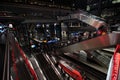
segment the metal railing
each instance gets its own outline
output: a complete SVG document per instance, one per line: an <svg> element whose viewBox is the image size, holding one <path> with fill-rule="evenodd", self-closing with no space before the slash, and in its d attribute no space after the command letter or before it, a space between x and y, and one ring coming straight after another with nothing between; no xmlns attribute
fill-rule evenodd
<svg viewBox="0 0 120 80"><path fill-rule="evenodd" d="M7 33L6 38L6 47L5 52L4 63L3 72L3 76L2 80L10 80L10 56L9 43L9 34L8 36L9 30L7 30L6 33Z"/></svg>

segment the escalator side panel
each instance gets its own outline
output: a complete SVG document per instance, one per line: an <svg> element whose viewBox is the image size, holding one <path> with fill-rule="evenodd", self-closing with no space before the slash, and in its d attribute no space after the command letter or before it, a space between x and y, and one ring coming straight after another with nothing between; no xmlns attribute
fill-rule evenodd
<svg viewBox="0 0 120 80"><path fill-rule="evenodd" d="M58 53L69 53L67 52L72 53L73 53L77 51L84 50L92 50L104 48L112 46L114 46L120 43L120 34L118 33L112 33L108 34L94 38L84 41L78 43L65 47L58 50L57 49Z"/></svg>

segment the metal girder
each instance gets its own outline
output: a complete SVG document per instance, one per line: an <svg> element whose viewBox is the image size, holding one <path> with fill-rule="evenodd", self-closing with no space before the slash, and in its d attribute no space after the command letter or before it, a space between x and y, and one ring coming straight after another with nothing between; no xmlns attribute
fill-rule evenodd
<svg viewBox="0 0 120 80"><path fill-rule="evenodd" d="M104 20L96 16L90 14L86 12L80 10L79 12L72 14L67 15L69 16L62 16L58 17L58 20L61 21L73 19L76 19L81 21L97 29L102 26L106 26L106 24Z"/></svg>

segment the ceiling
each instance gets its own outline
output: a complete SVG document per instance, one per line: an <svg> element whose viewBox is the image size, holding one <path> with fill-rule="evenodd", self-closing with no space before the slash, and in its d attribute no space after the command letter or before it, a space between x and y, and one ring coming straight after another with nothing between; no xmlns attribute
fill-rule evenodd
<svg viewBox="0 0 120 80"><path fill-rule="evenodd" d="M112 13L118 16L118 14L120 10L120 3L113 4L112 1L114 0L1 0L0 9L0 15L1 19L11 20L11 19L16 21L16 19L19 20L26 20L30 21L31 19L34 20L36 20L32 22L39 21L37 22L41 21L45 22L49 20L50 21L55 21L57 18L57 16L60 16L69 14L73 12L78 9L81 9L89 12L95 15L100 16L102 15L100 14L107 16L105 15L109 13L107 13L108 10L111 16ZM112 17L114 16L113 14Z"/></svg>

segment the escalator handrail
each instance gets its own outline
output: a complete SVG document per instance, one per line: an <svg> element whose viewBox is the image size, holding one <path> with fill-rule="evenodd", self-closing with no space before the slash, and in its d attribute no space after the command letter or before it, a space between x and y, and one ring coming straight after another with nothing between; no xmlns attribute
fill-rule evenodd
<svg viewBox="0 0 120 80"><path fill-rule="evenodd" d="M24 51L23 51L17 41L16 44L16 45L19 50L22 57L25 62L26 66L27 66L30 72L33 77L34 80L38 80L37 77L36 73L35 72L32 67L31 67L29 62L26 56L25 55Z"/></svg>
<svg viewBox="0 0 120 80"><path fill-rule="evenodd" d="M4 61L4 65L3 69L4 67L3 71L3 75L2 80L10 80L10 56L9 52L10 54L9 47L9 30L7 30L5 34L6 34L6 41L5 54Z"/></svg>
<svg viewBox="0 0 120 80"><path fill-rule="evenodd" d="M118 44L114 53L113 58L113 65L112 69L111 80L117 80L119 76L119 71L120 67L119 69L120 65L120 44Z"/></svg>

